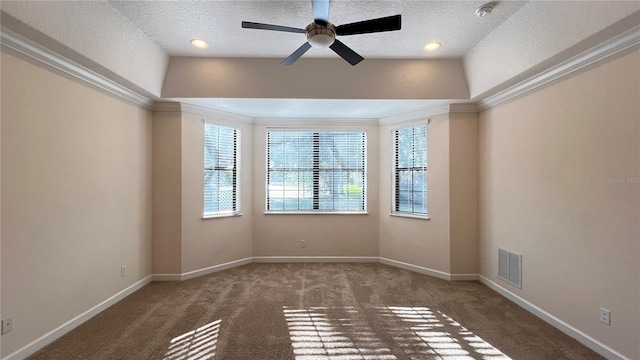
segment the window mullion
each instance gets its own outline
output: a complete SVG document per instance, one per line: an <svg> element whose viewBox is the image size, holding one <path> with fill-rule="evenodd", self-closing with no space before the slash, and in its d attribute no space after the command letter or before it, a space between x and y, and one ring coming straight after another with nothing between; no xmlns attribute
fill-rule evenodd
<svg viewBox="0 0 640 360"><path fill-rule="evenodd" d="M394 135L395 135L394 142L395 140L395 180L395 212L400 210L400 185L399 162L399 150L398 131L395 131Z"/></svg>
<svg viewBox="0 0 640 360"><path fill-rule="evenodd" d="M233 132L233 158L232 181L232 207L233 211L237 211L237 135L235 129Z"/></svg>
<svg viewBox="0 0 640 360"><path fill-rule="evenodd" d="M320 173L319 175L320 167L320 144L319 133L313 133L313 200L312 207L315 211L319 209L320 198L319 194L320 184Z"/></svg>
<svg viewBox="0 0 640 360"><path fill-rule="evenodd" d="M426 215L426 159L426 125L418 125L393 131L394 160L393 171L394 199L395 201L391 211L401 213L421 215Z"/></svg>
<svg viewBox="0 0 640 360"><path fill-rule="evenodd" d="M364 176L366 141L365 132L319 131L288 131L267 131L267 147L270 151L268 158L275 172L271 172L267 168L267 190L269 195L266 207L266 211L303 212L361 212L365 210L365 193L366 180ZM359 206L353 206L352 197L357 191L362 200ZM281 177L276 169L283 167L290 175L287 181L287 176ZM361 163L356 163L354 157L357 151L363 156ZM356 170L363 174L359 179L355 175ZM287 138L283 144L279 142L280 137ZM274 191L281 191L276 199ZM327 194L323 193L322 190L327 190ZM283 207L278 206L282 203Z"/></svg>

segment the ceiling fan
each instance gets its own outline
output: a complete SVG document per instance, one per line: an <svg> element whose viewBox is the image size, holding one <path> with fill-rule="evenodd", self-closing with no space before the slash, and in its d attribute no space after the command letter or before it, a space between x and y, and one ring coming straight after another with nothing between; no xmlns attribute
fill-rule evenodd
<svg viewBox="0 0 640 360"><path fill-rule="evenodd" d="M256 29L298 33L306 33L307 41L282 62L281 65L291 65L312 47L319 48L329 48L353 66L361 62L364 58L334 37L338 36L370 33L392 31L401 29L401 15L397 15L351 23L337 26L329 23L329 0L312 0L312 5L314 21L304 29L284 26L242 21L242 28Z"/></svg>

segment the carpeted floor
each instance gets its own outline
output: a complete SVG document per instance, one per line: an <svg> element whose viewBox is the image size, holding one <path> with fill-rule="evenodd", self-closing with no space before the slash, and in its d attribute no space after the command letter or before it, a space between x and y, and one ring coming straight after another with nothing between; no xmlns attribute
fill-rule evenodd
<svg viewBox="0 0 640 360"><path fill-rule="evenodd" d="M259 359L334 360L361 359L381 360L402 359L601 359L599 355L477 282L450 282L379 264L298 264L253 264L182 282L156 282L148 285L95 317L34 355L29 359L130 359L187 360L206 359L255 360Z"/></svg>

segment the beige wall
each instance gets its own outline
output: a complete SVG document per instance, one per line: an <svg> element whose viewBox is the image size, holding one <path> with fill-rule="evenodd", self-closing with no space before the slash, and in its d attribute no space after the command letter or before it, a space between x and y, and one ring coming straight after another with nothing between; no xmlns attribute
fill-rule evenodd
<svg viewBox="0 0 640 360"><path fill-rule="evenodd" d="M171 57L167 71L161 96L168 98L250 98L319 99L469 99L469 94L461 60L457 59L368 59L359 64L356 71L341 59L301 59L293 66L279 66L281 59L181 57Z"/></svg>
<svg viewBox="0 0 640 360"><path fill-rule="evenodd" d="M2 56L1 213L2 318L14 316L14 331L1 339L5 356L151 273L179 274L253 256L379 256L451 274L481 274L632 359L640 357L637 339L640 335L640 208L640 77L640 56L637 51L509 103L475 114L452 113L432 117L428 132L429 221L391 216L391 126L367 126L368 152L368 215L265 215L265 126L236 123L242 134L241 160L242 216L202 220L203 119L208 117L187 112L161 112L151 113L3 52ZM497 279L497 247L523 254L523 290L513 288ZM612 326L598 323L598 307L612 310ZM121 279L118 267L127 263L130 275ZM308 247L300 249L299 240L305 238ZM479 255L486 257L486 265L479 265ZM610 180L623 178L621 185Z"/></svg>
<svg viewBox="0 0 640 360"><path fill-rule="evenodd" d="M1 263L2 253L1 249L2 239L2 221L0 220L0 305L0 309L2 309L2 288L1 283L2 285L1 278L2 278L1 273ZM2 156L1 136L2 120L2 100L0 97L0 190L1 188L2 170L1 162ZM0 219L2 218L1 211L2 207L1 194L1 190L0 191ZM2 353L2 340L0 337L0 357ZM2 58L0 55L0 68L1 70L2 64ZM0 71L0 83L1 85L2 72ZM0 93L1 95L1 88Z"/></svg>
<svg viewBox="0 0 640 360"><path fill-rule="evenodd" d="M252 125L237 123L228 123L211 118L206 119L219 125L237 127L240 131L240 195L242 216L206 219L202 219L204 204L204 173L203 169L204 159L204 116L188 113L183 113L182 118L182 242L183 256L182 273L202 269L232 261L252 257L252 153L253 143Z"/></svg>
<svg viewBox="0 0 640 360"><path fill-rule="evenodd" d="M154 273L176 275L203 269L252 256L252 138L252 125L226 121L181 110L155 111L154 116L154 162L153 255ZM202 219L204 206L203 200L204 188L203 172L204 156L204 119L220 125L236 127L241 132L240 165L240 193L242 216Z"/></svg>
<svg viewBox="0 0 640 360"><path fill-rule="evenodd" d="M103 301L151 273L151 191L152 117L149 111L127 103L51 71L43 69L6 52L2 52L1 74L2 126L2 188L2 318L14 317L14 331L2 336L2 356L11 353ZM121 277L119 267L125 263L128 267L128 276Z"/></svg>
<svg viewBox="0 0 640 360"><path fill-rule="evenodd" d="M381 208L379 223L380 231L380 256L386 258L454 275L459 274L476 274L478 270L478 129L477 113L450 113L430 118L427 132L428 160L428 220L391 216L392 182L391 176L392 160L392 151L391 130L403 124L382 126L380 130L381 145L380 150Z"/></svg>
<svg viewBox="0 0 640 360"><path fill-rule="evenodd" d="M182 141L181 137L182 131L182 114L178 111L171 112L155 112L153 116L153 203L152 220L153 228L152 265L154 274L180 274L182 270L182 174L182 160L181 153Z"/></svg>
<svg viewBox="0 0 640 360"><path fill-rule="evenodd" d="M640 359L640 243L639 178L640 158L640 54L636 51L519 99L481 113L480 132L480 225L481 255L486 257L486 264L480 269L483 275L562 320L632 359ZM502 248L522 254L522 289L517 289L497 279L497 248ZM611 310L611 326L600 324L598 316L600 306ZM622 178L622 184L612 180Z"/></svg>
<svg viewBox="0 0 640 360"><path fill-rule="evenodd" d="M450 113L449 118L450 135L449 150L450 191L449 195L450 207L450 274L477 274L479 270L478 209L478 178L479 174L478 159L478 113Z"/></svg>
<svg viewBox="0 0 640 360"><path fill-rule="evenodd" d="M378 163L378 126L357 126L348 128L355 129L367 128L367 189L368 214L339 215L315 214L284 215L280 214L265 215L266 137L265 126L254 125L254 143L253 182L254 186L253 256L378 256L378 210L379 206ZM300 248L300 239L306 239L306 248Z"/></svg>
<svg viewBox="0 0 640 360"><path fill-rule="evenodd" d="M449 225L450 219L449 186L449 124L448 115L439 115L430 119L427 135L428 165L427 179L428 187L428 214L431 220L398 217L390 216L391 210L392 188L391 179L392 155L391 126L380 126L380 215L379 220L380 234L379 245L381 257L403 262L443 272L449 273L450 265Z"/></svg>

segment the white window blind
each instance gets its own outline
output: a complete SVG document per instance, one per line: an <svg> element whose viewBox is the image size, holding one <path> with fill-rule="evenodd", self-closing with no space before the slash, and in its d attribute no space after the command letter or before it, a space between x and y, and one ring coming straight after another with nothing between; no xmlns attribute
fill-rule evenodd
<svg viewBox="0 0 640 360"><path fill-rule="evenodd" d="M365 131L300 131L268 130L267 135L267 189L266 210L273 212L366 212L365 170L366 136Z"/></svg>
<svg viewBox="0 0 640 360"><path fill-rule="evenodd" d="M239 130L232 128L205 123L204 130L204 217L227 213L234 213L239 212L238 163Z"/></svg>
<svg viewBox="0 0 640 360"><path fill-rule="evenodd" d="M393 131L394 151L394 191L393 212L427 216L427 124L420 125L402 128Z"/></svg>

